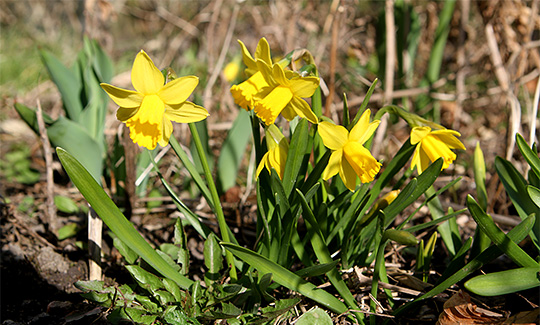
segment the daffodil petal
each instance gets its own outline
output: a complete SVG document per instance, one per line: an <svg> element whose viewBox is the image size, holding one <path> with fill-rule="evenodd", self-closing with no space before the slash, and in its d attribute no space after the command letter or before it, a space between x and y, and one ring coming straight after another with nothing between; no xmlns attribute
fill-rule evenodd
<svg viewBox="0 0 540 325"><path fill-rule="evenodd" d="M340 169L339 174L342 180L345 185L350 191L354 191L356 188L356 180L357 176L354 170L347 160L348 159L341 159Z"/></svg>
<svg viewBox="0 0 540 325"><path fill-rule="evenodd" d="M272 64L271 54L270 51L270 47L266 39L264 37L259 40L255 53L255 58L263 60L265 62L270 65Z"/></svg>
<svg viewBox="0 0 540 325"><path fill-rule="evenodd" d="M318 119L317 117L313 112L310 107L304 99L294 96L289 104L300 117L305 118L309 121L314 124L318 124Z"/></svg>
<svg viewBox="0 0 540 325"><path fill-rule="evenodd" d="M272 70L272 75L275 81L281 85L290 87L290 81L286 76L284 70L279 64L274 64Z"/></svg>
<svg viewBox="0 0 540 325"><path fill-rule="evenodd" d="M135 89L139 92L145 95L155 94L163 87L164 83L164 78L161 72L154 64L150 57L142 50L136 55L131 74L132 83Z"/></svg>
<svg viewBox="0 0 540 325"><path fill-rule="evenodd" d="M456 136L460 136L460 133L456 131L452 130L438 130L431 132L431 135L435 136L445 143L449 148L454 149L459 149L464 150L466 149L464 145L460 140L456 138Z"/></svg>
<svg viewBox="0 0 540 325"><path fill-rule="evenodd" d="M254 103L254 110L258 117L267 125L273 124L278 116L285 107L290 102L293 97L292 93L288 87L280 86L274 88L262 99Z"/></svg>
<svg viewBox="0 0 540 325"><path fill-rule="evenodd" d="M359 142L360 144L364 144L373 134L379 125L381 120L376 120L370 123L369 121L370 117L370 111L368 108L362 115L356 125L352 128L350 132L349 139L351 141Z"/></svg>
<svg viewBox="0 0 540 325"><path fill-rule="evenodd" d="M311 77L302 77L294 78L290 80L290 87L294 94L299 97L306 98L311 97L317 88L318 88L320 81L318 77L309 76Z"/></svg>
<svg viewBox="0 0 540 325"><path fill-rule="evenodd" d="M430 160L432 162L436 160L441 157L445 160L443 164L442 169L448 168L448 167L457 157L455 153L451 151L449 147L437 137L432 135L427 135L422 141L421 150L426 153Z"/></svg>
<svg viewBox="0 0 540 325"><path fill-rule="evenodd" d="M126 108L135 108L140 106L143 99L143 95L135 91L127 90L110 85L105 83L100 83L101 87L118 106Z"/></svg>
<svg viewBox="0 0 540 325"><path fill-rule="evenodd" d="M261 172L264 168L266 163L265 163L268 158L268 153L269 155L268 151L262 158L257 168L256 173L256 177L258 178Z"/></svg>
<svg viewBox="0 0 540 325"><path fill-rule="evenodd" d="M356 174L360 179L362 183L367 183L372 181L381 168L381 164L377 161L365 147L359 143L350 141L344 148L344 155L346 159L354 170Z"/></svg>
<svg viewBox="0 0 540 325"><path fill-rule="evenodd" d="M138 107L136 108L127 108L121 107L117 110L116 115L117 119L120 121L124 122L133 117L138 111Z"/></svg>
<svg viewBox="0 0 540 325"><path fill-rule="evenodd" d="M161 125L163 116L165 109L165 105L158 95L149 95L145 96L141 104L141 106L136 116L141 123L147 123L157 125Z"/></svg>
<svg viewBox="0 0 540 325"><path fill-rule="evenodd" d="M199 80L196 76L186 76L184 77L178 78L168 83L159 90L158 95L163 101L165 103L169 105L176 105L181 103L187 100L198 84Z"/></svg>
<svg viewBox="0 0 540 325"><path fill-rule="evenodd" d="M170 120L180 123L186 123L197 122L203 120L209 116L208 111L203 107L187 101L179 105L172 106L168 105L166 106L165 115Z"/></svg>
<svg viewBox="0 0 540 325"><path fill-rule="evenodd" d="M338 150L343 148L346 143L348 139L348 133L347 129L342 126L336 125L332 123L328 122L322 122L318 124L318 132L322 139L324 145L328 148L332 150Z"/></svg>
<svg viewBox="0 0 540 325"><path fill-rule="evenodd" d="M165 147L169 142L170 137L173 131L173 126L170 120L164 115L163 120L163 124L162 137L158 142L160 146Z"/></svg>
<svg viewBox="0 0 540 325"><path fill-rule="evenodd" d="M262 60L259 59L255 62L257 62L257 70L260 71L267 84L271 87L275 87L279 85L279 84L275 79L273 75L273 70L271 66Z"/></svg>
<svg viewBox="0 0 540 325"><path fill-rule="evenodd" d="M327 166L324 171L322 176L324 180L327 180L339 173L343 152L340 148L339 150L333 151L331 155Z"/></svg>
<svg viewBox="0 0 540 325"><path fill-rule="evenodd" d="M414 127L411 131L410 140L412 145L414 145L421 141L424 138L430 133L431 129L431 128L426 126L424 127Z"/></svg>
<svg viewBox="0 0 540 325"><path fill-rule="evenodd" d="M238 40L239 45L240 44L242 52L243 57L243 61L245 65L246 65L248 69L252 69L257 70L257 64L255 59L254 59L245 45L242 41Z"/></svg>

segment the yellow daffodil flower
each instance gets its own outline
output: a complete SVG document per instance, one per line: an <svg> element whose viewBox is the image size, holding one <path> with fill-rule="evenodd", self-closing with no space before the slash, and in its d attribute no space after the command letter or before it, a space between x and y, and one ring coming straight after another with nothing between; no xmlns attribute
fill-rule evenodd
<svg viewBox="0 0 540 325"><path fill-rule="evenodd" d="M382 166L363 145L372 135L381 121L377 120L369 123L370 115L370 111L368 108L362 115L358 122L349 132L345 127L328 122L321 122L318 126L318 132L325 146L332 150L328 165L323 173L323 179L327 180L339 173L343 182L349 190L354 191L356 186L356 177L357 175L362 183L368 183L372 181Z"/></svg>
<svg viewBox="0 0 540 325"><path fill-rule="evenodd" d="M449 149L460 149L464 150L465 148L462 142L455 137L460 135L458 131L444 129L432 131L430 127L425 126L423 127L415 127L412 129L410 138L411 144L416 145L416 148L412 159L411 168L412 170L416 167L419 174L423 172L429 166L430 162L433 162L441 157L444 159L442 169L447 168L456 158L456 154Z"/></svg>
<svg viewBox="0 0 540 325"><path fill-rule="evenodd" d="M198 84L198 78L194 76L187 76L176 79L166 84L164 76L145 52L141 50L137 55L134 61L131 73L132 84L136 91L122 89L102 82L101 86L115 103L120 106L116 114L117 118L128 126L130 130L130 137L134 143L151 150L155 148L158 143L162 146L166 146L173 130L172 121L180 123L187 123L201 121L209 115L205 108L186 101Z"/></svg>
<svg viewBox="0 0 540 325"><path fill-rule="evenodd" d="M258 117L267 125L273 124L280 113L289 121L298 116L306 119L315 124L318 122L318 118L313 112L308 104L303 98L311 97L319 85L319 78L313 76L303 77L298 73L291 71L285 71L278 63L271 67L262 60L258 60L257 64L261 73L269 86L264 88L256 95L256 100L254 106L254 110Z"/></svg>
<svg viewBox="0 0 540 325"><path fill-rule="evenodd" d="M245 71L248 76L250 76L249 79L237 85L233 85L230 90L236 104L247 110L251 110L254 105L254 100L253 96L259 92L263 87L267 87L268 85L257 66L257 59L260 59L270 66L273 64L271 57L269 44L265 38L261 38L258 43L255 54L255 58L252 57L243 42L238 41L242 49L243 59L244 63L247 67Z"/></svg>
<svg viewBox="0 0 540 325"><path fill-rule="evenodd" d="M287 139L283 135L276 126L272 124L266 130L266 139L268 150L262 158L256 172L257 178L264 167L271 173L271 168L275 169L280 178L283 179L284 170L288 152L289 148L289 143Z"/></svg>

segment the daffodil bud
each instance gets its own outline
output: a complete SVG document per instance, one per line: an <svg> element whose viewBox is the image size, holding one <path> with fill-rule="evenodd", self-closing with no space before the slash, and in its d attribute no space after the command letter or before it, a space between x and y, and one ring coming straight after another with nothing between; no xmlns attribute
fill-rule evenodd
<svg viewBox="0 0 540 325"><path fill-rule="evenodd" d="M410 246L414 246L418 244L418 240L415 236L410 233L406 231L393 229L389 229L384 232L383 239L389 239L398 243L402 245Z"/></svg>

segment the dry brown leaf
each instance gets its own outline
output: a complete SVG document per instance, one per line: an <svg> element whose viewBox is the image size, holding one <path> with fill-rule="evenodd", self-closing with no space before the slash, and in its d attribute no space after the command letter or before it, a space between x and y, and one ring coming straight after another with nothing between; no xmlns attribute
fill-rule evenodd
<svg viewBox="0 0 540 325"><path fill-rule="evenodd" d="M470 301L470 296L466 293L460 290L459 292L455 294L448 300L444 304L444 311L439 316L437 324L443 325L458 324L501 324L506 318L502 315L493 313L482 309L477 308L477 306Z"/></svg>

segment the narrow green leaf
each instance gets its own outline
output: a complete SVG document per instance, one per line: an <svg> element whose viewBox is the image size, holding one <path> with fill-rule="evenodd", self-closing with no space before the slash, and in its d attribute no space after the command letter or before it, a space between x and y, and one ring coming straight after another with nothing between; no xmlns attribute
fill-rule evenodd
<svg viewBox="0 0 540 325"><path fill-rule="evenodd" d="M330 270L335 269L339 261L340 260L336 260L332 262L331 263L319 264L304 268L296 271L295 274L303 278L319 276L329 272Z"/></svg>
<svg viewBox="0 0 540 325"><path fill-rule="evenodd" d="M528 185L527 187L527 191L532 201L539 207L540 207L540 189L537 188L531 185Z"/></svg>
<svg viewBox="0 0 540 325"><path fill-rule="evenodd" d="M527 193L527 182L512 164L508 161L500 157L495 157L495 164L496 170L506 191L510 197L520 217L524 219L532 213L540 217L540 209L531 199L528 195L524 195ZM539 238L540 240L540 218L537 218L535 226L531 234L534 243L540 248Z"/></svg>
<svg viewBox="0 0 540 325"><path fill-rule="evenodd" d="M177 141L175 137L171 135L169 142L171 146L184 166L188 171L193 180L205 198L207 202L213 209L214 205L210 191L203 180L199 171L195 166L186 153Z"/></svg>
<svg viewBox="0 0 540 325"><path fill-rule="evenodd" d="M522 267L535 267L538 263L532 258L515 243L501 230L497 227L489 215L488 215L483 211L475 200L469 195L467 198L467 206L477 224L486 234L499 248L502 251L517 264Z"/></svg>
<svg viewBox="0 0 540 325"><path fill-rule="evenodd" d="M193 282L175 271L171 266L158 255L120 211L117 207L93 178L75 158L62 148L57 148L57 153L61 162L72 181L81 193L107 225L124 243L126 243L151 266L163 275L173 280L182 288L187 289Z"/></svg>
<svg viewBox="0 0 540 325"><path fill-rule="evenodd" d="M359 108L353 120L349 125L347 128L350 130L354 127L367 107L369 103L369 100L375 89L379 80L375 79L372 83L367 92L360 107Z"/></svg>
<svg viewBox="0 0 540 325"><path fill-rule="evenodd" d="M244 110L240 110L236 118L223 143L218 160L217 169L217 182L218 190L223 193L236 184L236 180L243 156L246 152L246 147L250 139L251 127L249 120L249 113Z"/></svg>
<svg viewBox="0 0 540 325"><path fill-rule="evenodd" d="M39 127L37 122L37 118L35 109L30 108L20 103L15 103L14 107L17 112L22 119L33 129L36 134L39 134ZM49 125L55 121L48 115L44 113L42 114L45 125Z"/></svg>
<svg viewBox="0 0 540 325"><path fill-rule="evenodd" d="M288 197L291 193L297 180L305 155L311 150L308 148L309 136L309 129L307 119L301 119L298 124L292 136L287 157L283 178L283 186L286 194Z"/></svg>
<svg viewBox="0 0 540 325"><path fill-rule="evenodd" d="M333 260L323 237L316 219L304 196L301 191L297 189L297 193L300 197L303 210L303 215L310 227L313 234L311 237L311 242L314 252L321 263L329 264L333 262ZM336 268L332 268L327 274L330 281L344 300L346 301L350 308L358 310L359 308L354 297L349 289L346 285L341 276Z"/></svg>
<svg viewBox="0 0 540 325"><path fill-rule="evenodd" d="M518 132L516 135L516 142L521 153L537 177L540 178L540 159L537 152L535 153L528 145L522 136Z"/></svg>
<svg viewBox="0 0 540 325"><path fill-rule="evenodd" d="M540 266L538 265L535 267L530 267L520 268L498 272L477 276L467 281L464 285L466 289L476 294L484 296L495 296L507 294L529 289L540 286L540 275L539 277Z"/></svg>
<svg viewBox="0 0 540 325"><path fill-rule="evenodd" d="M113 243L114 246L126 260L127 264L134 264L139 256L139 255L132 250L132 249L116 236L114 236Z"/></svg>
<svg viewBox="0 0 540 325"><path fill-rule="evenodd" d="M472 260L466 265L433 288L425 294L417 298L413 301L401 306L394 311L393 315L397 316L408 310L419 303L436 295L439 294L451 286L459 282L480 268L485 264L500 256L502 253L497 246L493 245ZM535 216L531 215L507 233L507 236L515 243L519 243L525 238L532 228L535 222Z"/></svg>
<svg viewBox="0 0 540 325"><path fill-rule="evenodd" d="M83 109L83 107L80 101L80 92L82 88L80 81L78 81L76 76L48 51L40 50L40 55L52 81L55 83L61 95L67 117L75 122L79 122L79 117Z"/></svg>
<svg viewBox="0 0 540 325"><path fill-rule="evenodd" d="M283 286L289 289L297 292L313 300L335 312L340 314L347 311L345 304L329 293L322 289L317 289L315 285L303 279L287 269L250 250L234 244L221 242L220 244L239 258L255 268L262 274L272 273L274 281Z"/></svg>

